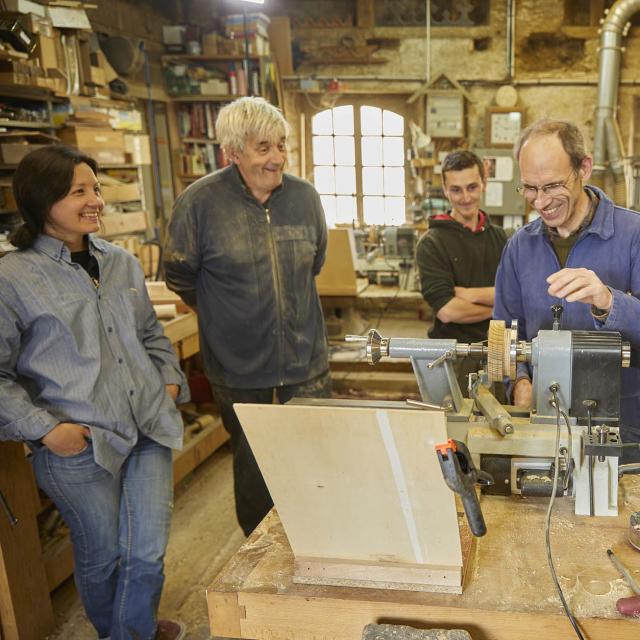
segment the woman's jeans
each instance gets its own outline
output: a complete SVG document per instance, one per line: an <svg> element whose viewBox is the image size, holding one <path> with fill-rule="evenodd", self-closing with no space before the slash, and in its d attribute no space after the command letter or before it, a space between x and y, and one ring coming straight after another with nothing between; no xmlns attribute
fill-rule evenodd
<svg viewBox="0 0 640 640"><path fill-rule="evenodd" d="M91 443L82 453L69 457L57 456L44 446L34 452L33 465L38 485L52 499L70 530L75 562L75 582L88 617L101 639L109 636L113 640L153 640L156 632L156 615L164 580L163 561L169 533L173 494L171 450L140 434L139 440L115 477L95 463Z"/></svg>

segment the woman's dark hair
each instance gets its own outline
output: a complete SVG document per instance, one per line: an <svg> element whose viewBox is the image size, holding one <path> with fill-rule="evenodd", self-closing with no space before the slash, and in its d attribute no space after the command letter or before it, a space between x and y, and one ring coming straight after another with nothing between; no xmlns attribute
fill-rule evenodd
<svg viewBox="0 0 640 640"><path fill-rule="evenodd" d="M53 205L67 195L70 191L76 166L85 162L97 175L98 165L93 159L74 148L56 144L43 147L26 155L19 164L13 176L13 191L19 212L24 223L11 234L10 241L13 245L22 250L30 248L39 234L43 232L44 226Z"/></svg>

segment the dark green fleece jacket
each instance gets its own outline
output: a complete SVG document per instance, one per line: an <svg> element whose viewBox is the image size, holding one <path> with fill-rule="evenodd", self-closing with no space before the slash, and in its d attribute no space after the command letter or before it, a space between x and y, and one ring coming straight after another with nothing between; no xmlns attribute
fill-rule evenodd
<svg viewBox="0 0 640 640"><path fill-rule="evenodd" d="M478 228L472 231L448 216L434 216L429 219L429 230L421 237L416 250L416 263L420 274L422 295L436 313L455 296L454 287L483 287L494 286L495 275L506 240L506 234L502 228L492 225L487 215L481 212ZM472 342L486 340L489 320L469 324L443 323L434 316L434 326L429 332L429 337L434 338L456 339L461 342Z"/></svg>

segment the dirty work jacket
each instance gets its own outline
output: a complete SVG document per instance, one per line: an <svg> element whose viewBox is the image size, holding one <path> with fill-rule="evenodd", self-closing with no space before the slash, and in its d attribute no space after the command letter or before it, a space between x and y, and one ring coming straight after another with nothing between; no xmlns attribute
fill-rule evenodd
<svg viewBox="0 0 640 640"><path fill-rule="evenodd" d="M323 316L314 280L324 261L327 242L325 218L318 194L308 182L286 174L264 207L247 190L234 164L198 180L176 200L164 255L166 283L189 305L197 306L201 348L206 375L212 383L233 388L262 388L299 383L317 376L328 369L328 350Z"/></svg>
<svg viewBox="0 0 640 640"><path fill-rule="evenodd" d="M640 440L640 214L617 206L598 188L587 186L601 198L591 224L581 232L567 259L566 268L584 267L593 271L612 292L613 302L610 312L603 323L591 316L590 305L579 302L569 302L552 297L547 292L548 286L546 278L560 269L560 264L547 235L541 217L522 228L508 241L497 272L494 311L494 318L506 320L508 325L513 318L518 320L519 338L529 341L536 336L540 329L550 329L552 325L551 305L561 303L563 308L562 329L619 331L632 348L631 368L621 370L621 424L634 427L632 440ZM519 363L518 376L531 375L526 363Z"/></svg>
<svg viewBox="0 0 640 640"><path fill-rule="evenodd" d="M40 446L38 441L60 422L84 423L90 429L96 463L115 474L138 440L138 430L157 442L171 448L182 448L182 417L164 388L167 383L180 385L179 403L189 401L188 387L171 344L165 336L146 291L142 269L134 256L103 240L89 236L89 249L99 265L100 283L97 288L81 265L72 262L69 250L61 241L41 234L31 249L9 253L0 260L0 440L29 440L32 446Z"/></svg>

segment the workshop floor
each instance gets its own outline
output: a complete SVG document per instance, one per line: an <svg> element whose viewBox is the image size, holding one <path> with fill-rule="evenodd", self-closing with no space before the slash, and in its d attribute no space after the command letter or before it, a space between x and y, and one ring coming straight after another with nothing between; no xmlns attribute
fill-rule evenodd
<svg viewBox="0 0 640 640"><path fill-rule="evenodd" d="M166 580L160 607L160 617L178 619L187 625L187 640L206 640L210 638L205 597L205 588L244 541L244 536L236 521L233 499L232 472L232 460L229 448L226 444L176 487L174 512L165 568ZM87 620L76 593L73 581L69 580L53 593L54 608L59 626L49 640L90 640L97 637Z"/></svg>

